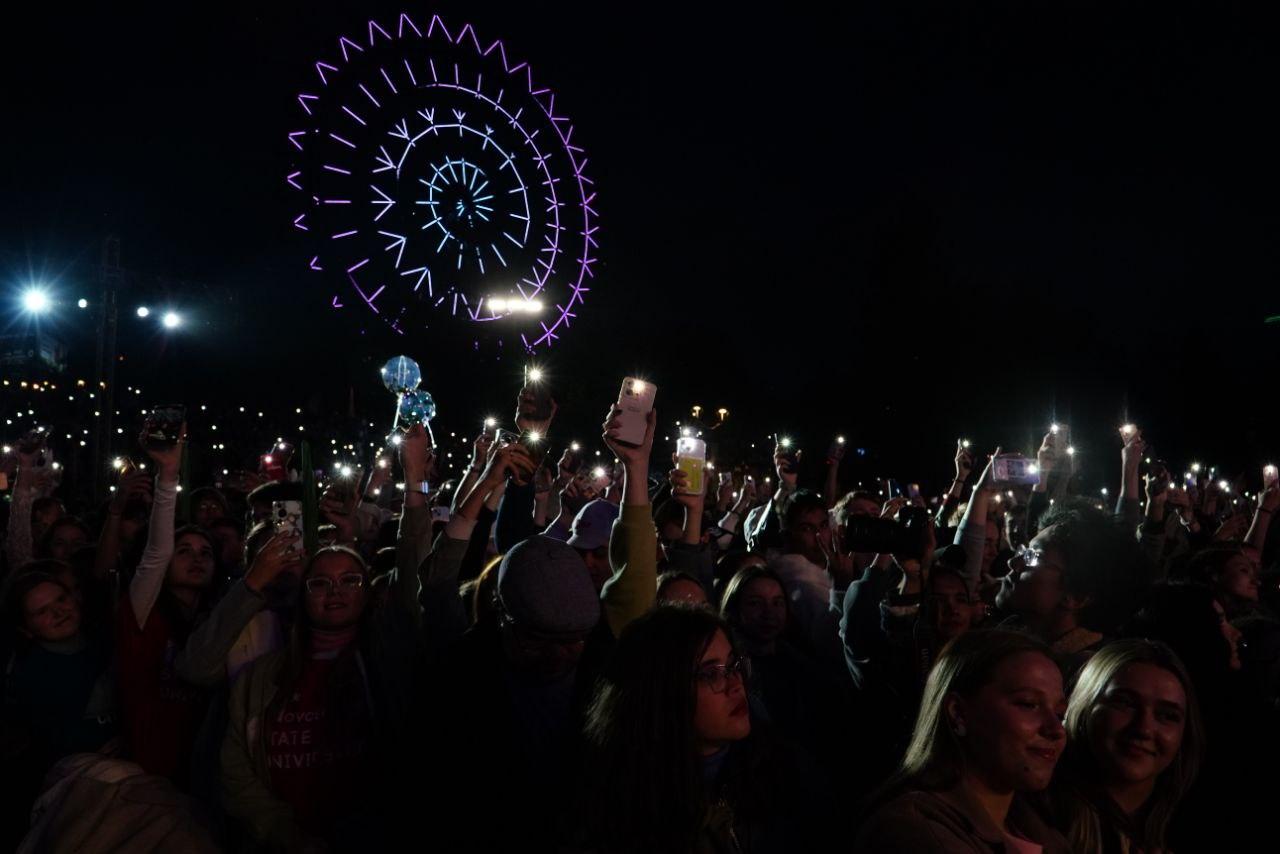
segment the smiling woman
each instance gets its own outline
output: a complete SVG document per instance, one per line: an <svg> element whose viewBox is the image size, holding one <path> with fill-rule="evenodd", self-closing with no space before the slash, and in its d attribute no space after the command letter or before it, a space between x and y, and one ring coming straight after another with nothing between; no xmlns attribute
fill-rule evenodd
<svg viewBox="0 0 1280 854"><path fill-rule="evenodd" d="M1073 851L1154 850L1166 848L1166 831L1179 802L1186 795L1199 770L1204 742L1199 710L1188 674L1177 656L1166 645L1140 639L1112 643L1095 655L1082 670L1071 696L1066 717L1068 748L1052 788L1059 826L1067 835Z"/></svg>
<svg viewBox="0 0 1280 854"><path fill-rule="evenodd" d="M980 631L963 634L942 653L928 680L912 740L898 772L872 802L878 806L862 826L855 844L856 850L1021 851L1068 851L1064 838L1044 823L1022 798L1047 788L1066 739L1061 718L1066 706L1061 672L1044 645L1027 635L1006 631Z"/></svg>

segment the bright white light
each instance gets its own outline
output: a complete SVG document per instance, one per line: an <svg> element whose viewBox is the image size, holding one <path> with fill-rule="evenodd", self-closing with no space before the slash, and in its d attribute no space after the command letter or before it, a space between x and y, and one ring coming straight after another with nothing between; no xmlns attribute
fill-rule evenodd
<svg viewBox="0 0 1280 854"><path fill-rule="evenodd" d="M386 458L380 458L377 463L378 467L382 469L386 469L388 464Z"/></svg>
<svg viewBox="0 0 1280 854"><path fill-rule="evenodd" d="M86 309L88 306L88 302L86 299L82 298L78 300L77 305L80 309Z"/></svg>
<svg viewBox="0 0 1280 854"><path fill-rule="evenodd" d="M840 444L844 444L846 440L844 436L838 436L837 439L837 443Z"/></svg>
<svg viewBox="0 0 1280 854"><path fill-rule="evenodd" d="M22 295L22 303L25 310L30 313L35 314L43 313L49 309L50 305L50 300L48 294L43 289L37 288L32 288L25 291Z"/></svg>
<svg viewBox="0 0 1280 854"><path fill-rule="evenodd" d="M572 451L576 452L580 451L581 448L578 442L573 442L570 447Z"/></svg>
<svg viewBox="0 0 1280 854"><path fill-rule="evenodd" d="M145 306L140 306L136 309L136 313L139 318L145 318L149 316L150 312L149 308Z"/></svg>
<svg viewBox="0 0 1280 854"><path fill-rule="evenodd" d="M638 380L633 382L632 389L637 394L644 394L646 389L646 384L642 381Z"/></svg>
<svg viewBox="0 0 1280 854"><path fill-rule="evenodd" d="M351 477L353 471L351 467L345 465L341 467L340 472L343 477Z"/></svg>
<svg viewBox="0 0 1280 854"><path fill-rule="evenodd" d="M532 382L540 382L543 378L543 371L539 368L531 368L528 373L528 379Z"/></svg>
<svg viewBox="0 0 1280 854"><path fill-rule="evenodd" d="M270 465L273 463L273 457L270 455L265 455L263 459L265 464Z"/></svg>
<svg viewBox="0 0 1280 854"><path fill-rule="evenodd" d="M1066 453L1073 456L1077 450L1072 446L1068 446L1066 449Z"/></svg>
<svg viewBox="0 0 1280 854"><path fill-rule="evenodd" d="M496 426L497 422L495 418L491 417L487 417L484 421L484 426L487 428L492 428Z"/></svg>
<svg viewBox="0 0 1280 854"><path fill-rule="evenodd" d="M1039 470L1037 465L1033 464L1027 466L1028 473L1033 474L1037 474Z"/></svg>
<svg viewBox="0 0 1280 854"><path fill-rule="evenodd" d="M396 435L391 438L391 444L398 446L402 443L402 438L400 435Z"/></svg>
<svg viewBox="0 0 1280 854"><path fill-rule="evenodd" d="M1221 480L1218 482L1218 486L1221 491L1229 493L1230 489L1229 483L1225 480Z"/></svg>
<svg viewBox="0 0 1280 854"><path fill-rule="evenodd" d="M606 474L606 470L602 467L596 467L593 471L593 477L598 478L604 477Z"/></svg>
<svg viewBox="0 0 1280 854"><path fill-rule="evenodd" d="M780 440L780 446L784 448L790 448L792 444L792 440L788 437L782 437Z"/></svg>
<svg viewBox="0 0 1280 854"><path fill-rule="evenodd" d="M167 329L174 329L181 325L182 319L176 312L168 312L163 315L162 322L163 326Z"/></svg>
<svg viewBox="0 0 1280 854"><path fill-rule="evenodd" d="M1191 467L1191 471L1198 474L1201 470L1201 465L1198 463L1192 463Z"/></svg>
<svg viewBox="0 0 1280 854"><path fill-rule="evenodd" d="M961 442L961 446L965 449L970 448L971 444L970 440L964 439Z"/></svg>
<svg viewBox="0 0 1280 854"><path fill-rule="evenodd" d="M1133 437L1132 436L1137 433L1137 426L1131 423L1128 423L1121 426L1120 431L1125 438Z"/></svg>
<svg viewBox="0 0 1280 854"><path fill-rule="evenodd" d="M1055 435L1060 432L1060 425L1056 423L1050 425L1050 432Z"/></svg>
<svg viewBox="0 0 1280 854"><path fill-rule="evenodd" d="M1104 487L1104 488L1101 489L1101 495L1105 497L1108 495L1108 489Z"/></svg>
<svg viewBox="0 0 1280 854"><path fill-rule="evenodd" d="M541 440L541 437L538 431L534 431L530 430L527 435L529 441L535 443Z"/></svg>

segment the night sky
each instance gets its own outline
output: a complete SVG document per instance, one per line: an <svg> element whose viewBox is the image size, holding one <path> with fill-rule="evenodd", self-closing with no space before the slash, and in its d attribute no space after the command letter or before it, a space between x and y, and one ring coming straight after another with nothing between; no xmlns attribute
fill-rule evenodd
<svg viewBox="0 0 1280 854"><path fill-rule="evenodd" d="M371 366L402 350L420 359L447 423L506 402L519 361L476 360L453 341L358 334L307 277L284 182L296 93L343 32L360 32L370 17L393 20L399 10L473 24L483 40L502 37L573 118L600 194L602 269L580 323L546 360L567 398L566 418L579 430L597 422L623 375L637 371L657 382L664 419L695 403L729 407L740 430L788 430L817 454L841 430L906 479L944 476L955 436L1027 450L1052 418L1066 420L1110 481L1119 422L1134 419L1171 461L1213 455L1226 468L1253 467L1263 454L1280 455L1276 377L1280 338L1277 256L1276 20L1253 4L1210 3L1119 12L1114 4L872 4L839 12L796 4L744 14L745 5L538 5L273 3L234 8L73 11L51 5L5 14L0 243L6 291L36 276L71 291L108 231L120 235L126 268L232 291L236 305L183 306L197 318L185 340L166 344L124 323L122 341L158 390L197 381L214 397L356 396L386 407Z"/></svg>

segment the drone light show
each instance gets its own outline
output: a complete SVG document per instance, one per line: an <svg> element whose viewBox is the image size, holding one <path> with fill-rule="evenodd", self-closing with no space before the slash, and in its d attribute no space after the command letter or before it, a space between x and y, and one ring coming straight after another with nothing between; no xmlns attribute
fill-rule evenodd
<svg viewBox="0 0 1280 854"><path fill-rule="evenodd" d="M403 12L393 25L370 19L364 33L336 37L331 52L315 61L311 85L297 95L298 122L287 135L293 162L286 178L298 201L291 220L307 247L303 259L333 309L351 314L354 323L382 322L405 336L464 329L479 348L533 352L554 344L577 320L596 273L598 218L586 154L574 139L574 126L527 63L512 59L502 41L483 42L469 23L451 30L438 15L418 21Z"/></svg>

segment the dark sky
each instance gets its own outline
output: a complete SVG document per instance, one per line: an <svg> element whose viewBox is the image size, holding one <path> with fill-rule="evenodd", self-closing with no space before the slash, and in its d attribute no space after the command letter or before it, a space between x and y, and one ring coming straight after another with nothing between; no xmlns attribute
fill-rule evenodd
<svg viewBox="0 0 1280 854"><path fill-rule="evenodd" d="M601 200L604 268L580 325L549 359L556 374L571 375L577 423L592 423L624 373L640 370L658 382L667 410L723 404L754 425L795 431L817 449L836 428L894 459L961 434L1021 447L1053 417L1069 419L1102 450L1126 415L1148 425L1148 434L1171 459L1210 453L1243 466L1280 449L1275 388L1280 328L1262 320L1280 312L1277 266L1276 19L1253 3L1146 7L1024 3L855 4L840 12L796 3L744 14L745 5L445 4L408 10L473 23L483 39L500 37L557 92L589 153ZM368 385L371 362L403 349L421 359L444 410L473 409L508 394L474 387L516 367L474 362L441 340L389 341L339 326L305 275L282 182L295 94L340 33L359 31L370 16L394 20L397 4L273 3L183 10L69 12L46 4L10 19L3 55L0 250L9 284L95 256L103 233L121 235L126 267L233 289L241 302L230 318L211 314L187 349L210 378L333 390L349 375Z"/></svg>

